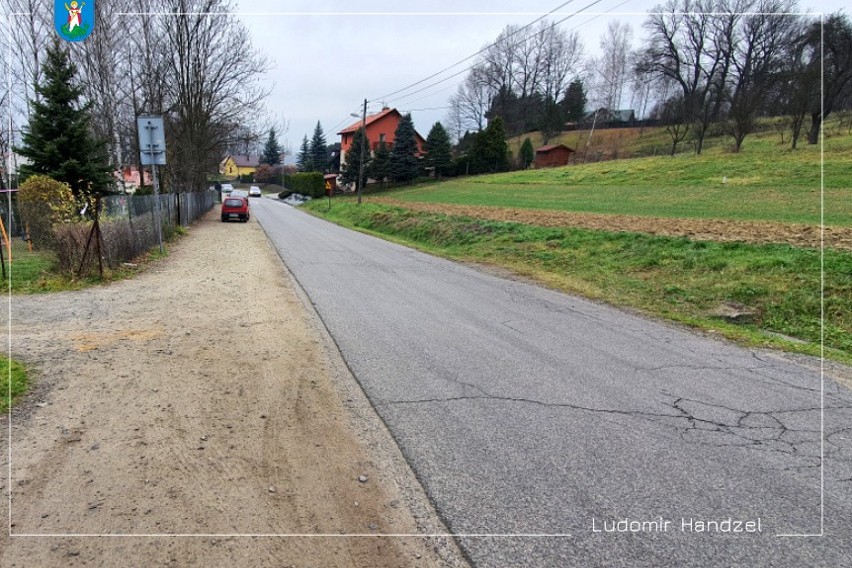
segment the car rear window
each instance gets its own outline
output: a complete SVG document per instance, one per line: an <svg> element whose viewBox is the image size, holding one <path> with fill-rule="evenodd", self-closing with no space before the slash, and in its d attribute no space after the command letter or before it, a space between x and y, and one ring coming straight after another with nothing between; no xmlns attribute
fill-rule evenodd
<svg viewBox="0 0 852 568"><path fill-rule="evenodd" d="M226 205L224 206L233 207L242 207L244 202L240 199L226 199L224 203Z"/></svg>

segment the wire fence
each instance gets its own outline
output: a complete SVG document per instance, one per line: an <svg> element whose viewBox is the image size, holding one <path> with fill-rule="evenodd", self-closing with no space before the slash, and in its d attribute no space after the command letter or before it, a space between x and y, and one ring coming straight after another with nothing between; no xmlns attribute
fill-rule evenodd
<svg viewBox="0 0 852 568"><path fill-rule="evenodd" d="M83 276L100 272L105 268L115 269L125 263L129 263L158 244L157 217L158 199L160 224L164 241L172 236L178 229L189 225L213 207L217 193L213 191L172 193L156 196L110 195L89 203L80 210L74 204L52 205L41 203L20 203L13 198L11 212L7 199L0 200L0 212L5 244L12 243L11 251L6 247L6 253L23 250L28 253L52 256L61 272L75 276Z"/></svg>

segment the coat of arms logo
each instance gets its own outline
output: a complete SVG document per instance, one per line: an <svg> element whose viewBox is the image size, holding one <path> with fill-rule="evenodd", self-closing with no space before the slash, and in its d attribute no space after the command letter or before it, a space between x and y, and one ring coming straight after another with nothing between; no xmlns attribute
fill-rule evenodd
<svg viewBox="0 0 852 568"><path fill-rule="evenodd" d="M73 0L69 3L63 0L55 0L55 12L54 19L55 27L59 36L68 41L75 42L84 40L92 31L94 27L94 6L95 0L88 0L80 2Z"/></svg>

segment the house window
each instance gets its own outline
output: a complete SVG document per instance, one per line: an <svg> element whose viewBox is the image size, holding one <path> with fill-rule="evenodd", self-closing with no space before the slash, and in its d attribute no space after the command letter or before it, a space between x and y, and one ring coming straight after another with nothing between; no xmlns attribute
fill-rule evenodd
<svg viewBox="0 0 852 568"><path fill-rule="evenodd" d="M385 133L380 133L379 136L379 143L381 143L385 142Z"/></svg>

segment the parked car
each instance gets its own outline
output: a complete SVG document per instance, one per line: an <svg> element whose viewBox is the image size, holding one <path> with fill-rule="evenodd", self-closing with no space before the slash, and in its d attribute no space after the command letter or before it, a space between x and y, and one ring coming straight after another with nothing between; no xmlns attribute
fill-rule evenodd
<svg viewBox="0 0 852 568"><path fill-rule="evenodd" d="M249 192L245 190L235 189L231 191L230 196L235 197L248 198L249 196Z"/></svg>
<svg viewBox="0 0 852 568"><path fill-rule="evenodd" d="M254 185L249 187L249 197L262 197L262 193L261 189L257 186Z"/></svg>
<svg viewBox="0 0 852 568"><path fill-rule="evenodd" d="M234 189L232 184L222 184L221 187L222 194L226 196L231 194L231 193Z"/></svg>
<svg viewBox="0 0 852 568"><path fill-rule="evenodd" d="M247 197L238 197L230 196L224 200L221 209L221 221L224 222L231 220L239 220L246 222L250 219L250 215L248 199Z"/></svg>

